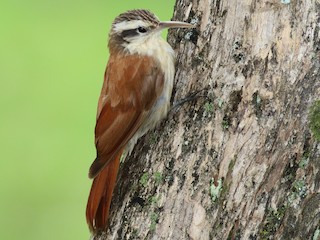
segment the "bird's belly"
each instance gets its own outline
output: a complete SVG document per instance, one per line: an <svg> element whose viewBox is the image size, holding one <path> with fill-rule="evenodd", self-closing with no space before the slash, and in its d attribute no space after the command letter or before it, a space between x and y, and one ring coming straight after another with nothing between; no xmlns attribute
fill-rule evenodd
<svg viewBox="0 0 320 240"><path fill-rule="evenodd" d="M146 134L149 130L153 129L160 121L166 117L168 112L170 108L170 100L172 88L173 87L169 87L170 88L169 94L167 94L168 92L167 91L163 91L162 95L159 97L151 109L148 115L143 123L136 133L133 136L127 144L124 153L123 159L127 156L125 155L130 155L133 149L139 138Z"/></svg>
<svg viewBox="0 0 320 240"><path fill-rule="evenodd" d="M138 130L130 140L126 146L125 151L125 155L129 154L130 155L138 139L152 129L164 118L165 118L170 108L170 100L165 96L160 96L157 101L152 108L148 116Z"/></svg>
<svg viewBox="0 0 320 240"><path fill-rule="evenodd" d="M164 118L165 118L169 110L170 106L170 100L166 97L168 96L160 96L150 111L148 118L145 121L141 127L141 130L145 130L144 134L149 130L154 128L158 122L159 122Z"/></svg>

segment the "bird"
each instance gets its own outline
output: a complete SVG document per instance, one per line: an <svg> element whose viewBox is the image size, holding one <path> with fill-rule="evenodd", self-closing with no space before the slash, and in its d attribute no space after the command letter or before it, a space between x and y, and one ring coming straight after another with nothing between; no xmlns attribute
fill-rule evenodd
<svg viewBox="0 0 320 240"><path fill-rule="evenodd" d="M191 28L195 26L189 23L174 21L160 21L157 16L148 10L142 9L128 10L116 17L112 23L108 41L109 57L97 109L95 132L96 157L89 170L89 176L93 181L89 195L86 210L86 218L89 228L92 233L100 232L107 229L109 210L121 159L131 153L138 139L156 126L167 114L170 108L170 100L172 92L175 71L174 64L174 50L161 36L162 30L169 28Z"/></svg>

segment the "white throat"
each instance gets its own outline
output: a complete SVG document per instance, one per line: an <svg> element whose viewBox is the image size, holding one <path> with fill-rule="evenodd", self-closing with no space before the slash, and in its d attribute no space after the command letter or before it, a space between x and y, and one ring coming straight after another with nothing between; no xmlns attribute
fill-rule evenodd
<svg viewBox="0 0 320 240"><path fill-rule="evenodd" d="M147 37L143 38L140 37L131 42L124 44L125 49L127 49L130 54L136 54L154 57L160 64L162 71L167 74L165 77L167 81L169 79L173 81L174 69L174 52L171 46L161 37L160 32L151 35Z"/></svg>

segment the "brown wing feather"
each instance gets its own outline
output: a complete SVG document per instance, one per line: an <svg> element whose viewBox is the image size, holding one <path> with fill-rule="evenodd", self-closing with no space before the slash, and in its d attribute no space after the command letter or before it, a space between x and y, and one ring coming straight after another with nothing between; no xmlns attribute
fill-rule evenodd
<svg viewBox="0 0 320 240"><path fill-rule="evenodd" d="M133 55L127 56L118 54L110 57L105 76L104 84L101 93L98 106L97 121L95 130L95 134L97 153L97 157L90 168L89 175L92 179L101 171L104 166L110 162L125 145L139 128L147 116L149 111L162 91L164 77L162 72L157 63L151 57L145 56Z"/></svg>

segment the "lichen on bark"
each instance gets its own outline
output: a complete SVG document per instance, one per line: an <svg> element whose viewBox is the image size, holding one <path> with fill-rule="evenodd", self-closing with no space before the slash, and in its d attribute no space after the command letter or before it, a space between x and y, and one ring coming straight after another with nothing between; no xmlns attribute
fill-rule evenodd
<svg viewBox="0 0 320 240"><path fill-rule="evenodd" d="M314 137L317 141L320 141L320 100L318 100L314 102L310 109L309 115L310 127L312 133Z"/></svg>
<svg viewBox="0 0 320 240"><path fill-rule="evenodd" d="M176 102L193 92L202 90L201 97L185 104L176 111L171 112L154 132L149 133L139 141L132 155L122 163L112 204L109 229L106 237L95 239L278 239L311 239L319 228L320 204L320 146L317 137L317 109L320 93L320 3L314 0L282 2L273 0L269 1L199 0L191 1L177 0L173 19L198 22L196 30L169 30L169 42L177 53L175 84L172 102ZM209 187L221 180L222 187L217 199L213 202Z"/></svg>

